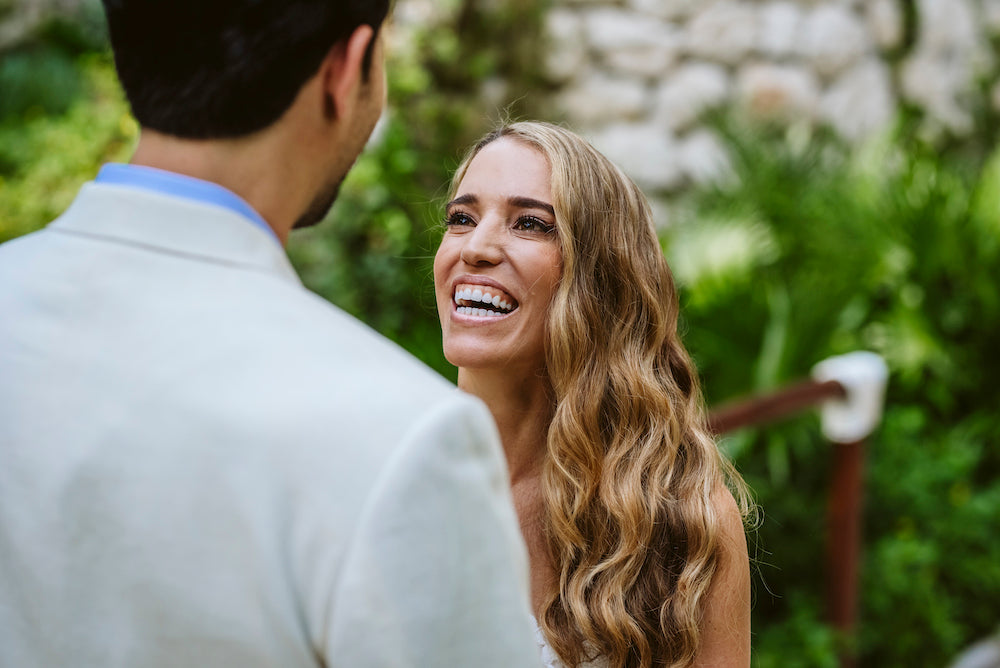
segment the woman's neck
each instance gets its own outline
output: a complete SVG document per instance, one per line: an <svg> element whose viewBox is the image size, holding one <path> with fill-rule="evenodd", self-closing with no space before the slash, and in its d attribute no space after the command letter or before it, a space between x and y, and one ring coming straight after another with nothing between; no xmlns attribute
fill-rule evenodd
<svg viewBox="0 0 1000 668"><path fill-rule="evenodd" d="M536 616L540 615L545 604L559 581L549 555L542 522L544 516L541 485L541 470L545 458L547 432L553 416L554 404L553 395L549 381L542 373L515 374L508 370L460 369L458 383L462 389L478 397L486 403L496 421L510 472L512 496L530 561L530 581L532 608Z"/></svg>
<svg viewBox="0 0 1000 668"><path fill-rule="evenodd" d="M547 430L553 415L553 398L550 383L543 373L514 374L509 370L463 369L459 369L458 384L460 388L480 398L491 411L498 428L510 472L512 484L516 486L521 480L537 477L545 454Z"/></svg>

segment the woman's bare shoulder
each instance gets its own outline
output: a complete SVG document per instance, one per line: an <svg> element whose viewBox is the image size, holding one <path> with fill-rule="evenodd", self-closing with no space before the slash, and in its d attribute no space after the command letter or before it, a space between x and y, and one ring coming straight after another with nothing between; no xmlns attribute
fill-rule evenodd
<svg viewBox="0 0 1000 668"><path fill-rule="evenodd" d="M712 495L711 502L718 518L719 560L704 605L701 646L693 666L697 667L720 666L750 666L750 579L749 562L743 512L733 495L725 486L720 485Z"/></svg>

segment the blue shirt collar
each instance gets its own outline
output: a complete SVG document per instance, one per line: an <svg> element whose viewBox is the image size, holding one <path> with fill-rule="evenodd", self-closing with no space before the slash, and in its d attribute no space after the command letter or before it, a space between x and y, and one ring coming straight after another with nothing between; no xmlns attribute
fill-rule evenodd
<svg viewBox="0 0 1000 668"><path fill-rule="evenodd" d="M98 183L146 189L176 197L184 198L225 208L237 213L268 232L280 245L280 241L274 231L253 207L235 193L215 183L176 173L151 167L127 164L109 163L101 168L95 180Z"/></svg>

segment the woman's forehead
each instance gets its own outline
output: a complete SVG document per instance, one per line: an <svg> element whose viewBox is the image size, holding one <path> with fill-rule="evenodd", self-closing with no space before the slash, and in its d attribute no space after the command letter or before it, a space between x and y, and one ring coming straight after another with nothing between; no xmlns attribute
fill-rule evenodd
<svg viewBox="0 0 1000 668"><path fill-rule="evenodd" d="M471 193L483 197L488 195L499 196L505 199L516 197L527 197L551 202L551 172L547 158L537 149L522 142L507 138L501 138L489 144L479 151L470 163L458 187L457 195Z"/></svg>

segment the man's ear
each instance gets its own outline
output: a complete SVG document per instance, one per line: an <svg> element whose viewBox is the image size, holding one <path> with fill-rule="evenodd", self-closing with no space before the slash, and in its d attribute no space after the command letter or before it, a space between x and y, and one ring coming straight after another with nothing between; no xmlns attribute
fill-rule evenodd
<svg viewBox="0 0 1000 668"><path fill-rule="evenodd" d="M326 105L326 113L334 118L342 118L357 98L358 89L366 84L363 70L365 55L375 35L373 28L367 25L361 25L346 38L341 40L331 49L323 63L322 75Z"/></svg>

